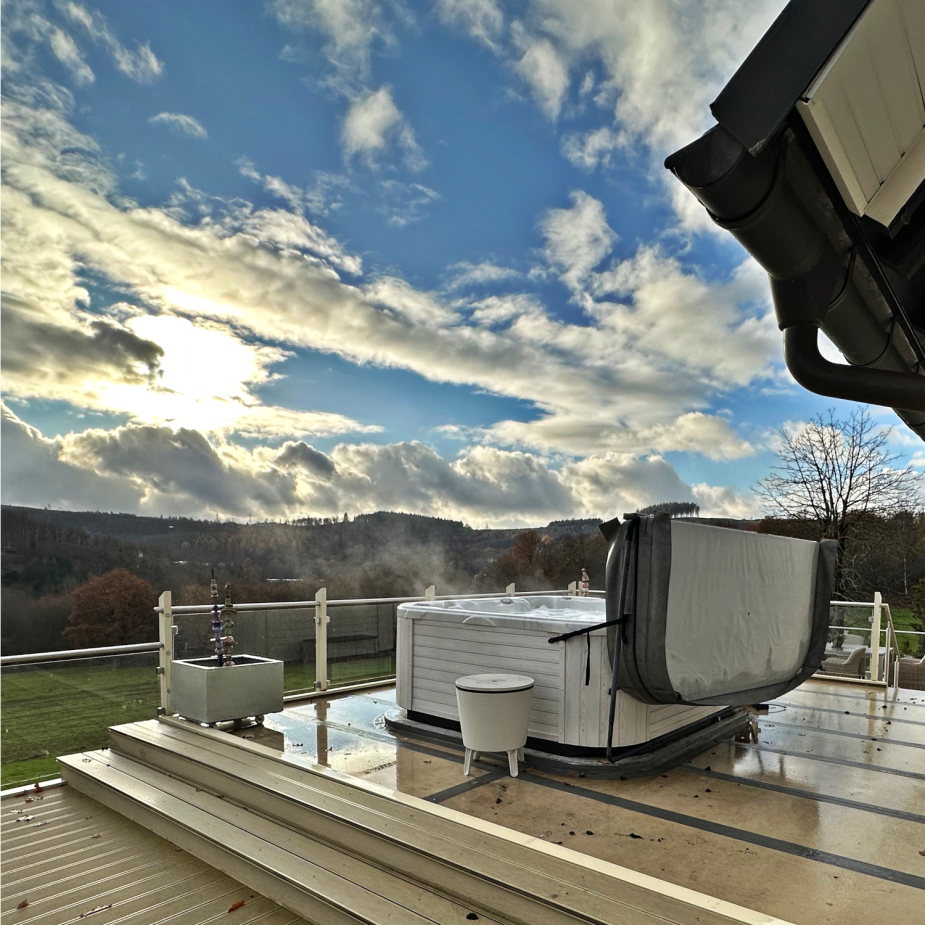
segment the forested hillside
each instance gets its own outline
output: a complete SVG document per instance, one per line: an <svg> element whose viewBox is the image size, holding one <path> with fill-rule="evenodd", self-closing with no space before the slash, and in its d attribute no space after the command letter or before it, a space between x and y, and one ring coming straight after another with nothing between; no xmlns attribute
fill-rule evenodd
<svg viewBox="0 0 925 925"><path fill-rule="evenodd" d="M290 523L224 523L91 512L72 512L6 507L2 508L3 652L61 648L74 590L92 578L120 568L148 582L156 592L171 588L176 603L206 601L211 568L222 582L232 582L236 601L303 599L325 584L332 598L412 595L435 583L443 593L501 589L512 579L506 561L519 530L477 530L459 522L403 513L379 512L343 519L307 520ZM569 548L568 536L598 537L597 521L560 521L541 531L549 543ZM519 577L531 587L560 587L579 577L582 563L539 573L530 568ZM595 577L602 581L602 565Z"/></svg>

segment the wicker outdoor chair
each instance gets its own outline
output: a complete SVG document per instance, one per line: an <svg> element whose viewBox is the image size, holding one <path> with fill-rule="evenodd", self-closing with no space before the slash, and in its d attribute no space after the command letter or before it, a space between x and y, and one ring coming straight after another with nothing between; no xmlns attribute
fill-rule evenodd
<svg viewBox="0 0 925 925"><path fill-rule="evenodd" d="M914 690L925 690L925 655L921 658L906 657L899 660L899 668L898 681L899 687Z"/></svg>
<svg viewBox="0 0 925 925"><path fill-rule="evenodd" d="M821 671L827 675L858 678L862 677L866 652L864 647L855 648L847 657L829 657L822 662Z"/></svg>

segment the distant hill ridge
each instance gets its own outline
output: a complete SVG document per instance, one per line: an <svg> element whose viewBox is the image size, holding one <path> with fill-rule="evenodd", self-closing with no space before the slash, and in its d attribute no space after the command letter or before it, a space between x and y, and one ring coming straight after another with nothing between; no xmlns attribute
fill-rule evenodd
<svg viewBox="0 0 925 925"><path fill-rule="evenodd" d="M176 516L159 517L113 512L56 510L7 505L2 505L2 514L15 512L25 514L37 522L84 530L88 533L137 538L176 535L177 531L181 533L217 533L237 530L243 527L335 527L363 524L379 527L414 527L509 536L531 529L550 534L570 532L595 532L602 519L592 518L553 521L545 526L510 528L479 528L451 519L405 512L379 511L354 515L348 522L333 518L299 518L283 522L275 521L256 521L252 522L200 520Z"/></svg>

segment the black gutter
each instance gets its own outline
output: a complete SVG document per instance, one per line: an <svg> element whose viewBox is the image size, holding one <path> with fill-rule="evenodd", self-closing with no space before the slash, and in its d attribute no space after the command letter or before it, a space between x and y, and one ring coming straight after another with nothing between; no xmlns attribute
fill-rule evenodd
<svg viewBox="0 0 925 925"><path fill-rule="evenodd" d="M785 332L785 359L797 381L818 394L858 401L869 401L912 412L925 412L925 376L880 367L892 347L890 333L881 329L854 283L851 253L838 252L787 179L787 159L792 140L781 134L754 156L719 124L694 142L669 156L664 164L697 196L716 224L730 232L768 273L779 328ZM825 327L846 356L858 347L858 333L865 349L877 338L881 341L872 357L855 357L856 365L844 366L827 362L818 352L815 328ZM871 273L878 264L869 248L862 256L869 254ZM896 365L907 368L899 356L892 357ZM841 201L836 190L832 202ZM922 349L913 335L911 341Z"/></svg>

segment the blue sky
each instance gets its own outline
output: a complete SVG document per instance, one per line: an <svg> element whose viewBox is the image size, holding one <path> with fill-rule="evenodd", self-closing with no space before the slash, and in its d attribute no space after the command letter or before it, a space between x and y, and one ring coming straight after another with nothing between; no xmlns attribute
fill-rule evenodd
<svg viewBox="0 0 925 925"><path fill-rule="evenodd" d="M783 367L765 276L660 165L666 155L710 126L708 103L781 10L781 1L569 0L438 0L432 3L314 0L134 4L12 0L3 5L3 502L202 516L283 518L389 508L502 525L536 524L567 516L609 516L661 500L695 500L716 517L758 514L749 486L773 463L775 434L834 404L797 388ZM893 432L892 449L920 464L919 444L888 410L873 411Z"/></svg>

